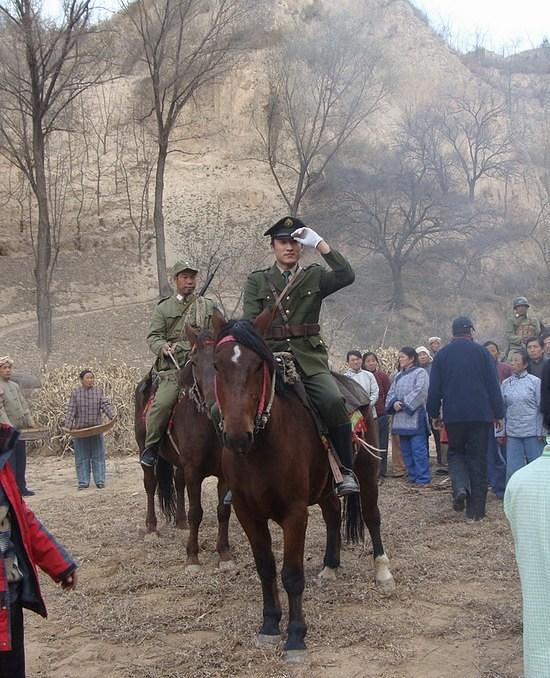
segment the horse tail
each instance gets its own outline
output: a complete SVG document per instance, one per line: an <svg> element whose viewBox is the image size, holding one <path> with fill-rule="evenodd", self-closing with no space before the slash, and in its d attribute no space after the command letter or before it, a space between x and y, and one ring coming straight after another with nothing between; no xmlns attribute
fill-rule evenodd
<svg viewBox="0 0 550 678"><path fill-rule="evenodd" d="M362 512L361 499L359 494L353 494L345 497L343 508L344 513L345 533L346 541L354 544L362 542L364 538L364 522Z"/></svg>
<svg viewBox="0 0 550 678"><path fill-rule="evenodd" d="M173 465L168 462L159 455L156 467L156 473L158 484L158 488L157 492L161 510L168 522L172 522L175 518L176 514L176 495L174 477L174 470Z"/></svg>

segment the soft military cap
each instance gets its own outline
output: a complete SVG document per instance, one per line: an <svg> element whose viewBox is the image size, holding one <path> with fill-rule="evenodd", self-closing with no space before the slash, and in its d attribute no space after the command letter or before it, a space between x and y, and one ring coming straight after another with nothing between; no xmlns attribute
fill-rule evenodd
<svg viewBox="0 0 550 678"><path fill-rule="evenodd" d="M188 261L181 260L176 262L173 268L173 275L176 276L180 273L184 271L190 271L196 273L198 272L198 268L197 268Z"/></svg>
<svg viewBox="0 0 550 678"><path fill-rule="evenodd" d="M528 302L527 298L521 296L516 298L515 298L513 302L513 308L515 308L518 306L525 306L530 307L530 305Z"/></svg>
<svg viewBox="0 0 550 678"><path fill-rule="evenodd" d="M271 227L265 231L264 236L269 236L276 239L292 239L292 233L297 229L305 227L305 225L299 218L287 216L281 219Z"/></svg>

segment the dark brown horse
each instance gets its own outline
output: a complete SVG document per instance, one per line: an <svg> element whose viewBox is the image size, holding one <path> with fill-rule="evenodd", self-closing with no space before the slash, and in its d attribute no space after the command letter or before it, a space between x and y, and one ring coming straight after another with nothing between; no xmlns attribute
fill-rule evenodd
<svg viewBox="0 0 550 678"><path fill-rule="evenodd" d="M305 583L303 565L305 536L309 505L319 503L327 528L323 575L333 575L340 562L340 504L333 490L326 449L322 443L311 415L293 390L284 390L275 383L275 365L273 355L261 337L270 321L269 313L258 317L253 325L245 320L224 324L222 319L214 316L215 344L216 394L222 418L224 443L222 462L223 470L233 494L233 504L239 520L250 542L263 591L263 620L259 633L259 641L277 641L280 637L281 608L276 582L276 569L268 523L272 519L282 527L284 538L282 581L288 597L289 613L285 651L289 660L299 660L305 649L306 625L302 609L302 597ZM387 589L392 587L393 581L379 534L380 517L371 500L363 504L369 513L367 524L372 533L377 581ZM359 466L370 478L361 485L368 491L377 491L377 466L365 459ZM356 526L348 525L353 535Z"/></svg>
<svg viewBox="0 0 550 678"><path fill-rule="evenodd" d="M158 492L162 511L169 520L175 515L177 526L181 526L185 517L184 488L187 488L189 503L188 515L189 531L186 549L187 553L186 565L189 571L199 571L199 557L198 534L203 515L201 500L202 481L209 476L216 476L218 480L218 533L216 549L219 556L219 565L222 570L233 566L228 539L228 527L231 508L222 502L227 490L221 470L221 444L210 417L210 410L215 400L214 389L213 351L214 343L212 333L207 331L198 332L188 327L186 332L193 348L189 362L178 372L178 382L181 388L181 396L174 410L172 425L162 444L156 474L153 469L144 468L144 482L148 496L148 522L150 506L154 516L154 498L157 476L159 482ZM172 479L175 466L175 485Z"/></svg>
<svg viewBox="0 0 550 678"><path fill-rule="evenodd" d="M164 502L164 495L170 494L169 489L173 484L173 470L165 464L161 463L157 468L142 466L144 487L146 494L146 508L145 529L148 534L157 533L157 520L155 508L155 496L159 480L166 489L160 499L163 512L171 517L175 510L176 527L180 529L187 529L187 518L185 508L185 487L183 469L177 467L175 477L177 501L174 509L174 502L166 506ZM144 448L146 433L145 416L144 411L151 396L153 385L153 375L150 371L136 386L134 402L135 407L134 430L140 458ZM161 442L160 451L162 460L171 459L172 463L178 463L177 457L170 441L165 436Z"/></svg>

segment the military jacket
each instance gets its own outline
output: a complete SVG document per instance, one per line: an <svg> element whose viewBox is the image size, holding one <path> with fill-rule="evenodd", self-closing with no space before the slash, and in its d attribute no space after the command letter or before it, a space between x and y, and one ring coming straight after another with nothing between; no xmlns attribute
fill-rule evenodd
<svg viewBox="0 0 550 678"><path fill-rule="evenodd" d="M328 254L322 255L330 270L315 263L301 270L295 282L281 303L291 325L318 324L323 299L333 293L353 283L355 275L351 266L344 256L332 249ZM291 352L300 370L307 376L329 371L326 345L320 335L293 337L286 339L268 339L267 343L274 352L285 351ZM255 319L265 308L273 307L275 300L270 280L279 295L285 287L284 279L278 267L274 264L271 268L255 271L249 275L245 287L243 303L244 319ZM281 312L277 311L273 323L273 327L285 325Z"/></svg>
<svg viewBox="0 0 550 678"><path fill-rule="evenodd" d="M167 343L171 343L174 348L173 353L179 365L183 366L187 359L191 346L185 334L185 326L190 325L196 328L207 329L212 328L212 314L215 306L213 300L192 294L187 300L180 299L175 295L161 300L155 308L150 322L147 342L150 349L157 357L155 364L156 370L161 371L175 369L174 363L162 354L162 348Z"/></svg>
<svg viewBox="0 0 550 678"><path fill-rule="evenodd" d="M530 316L518 316L514 314L507 320L506 332L506 336L508 343L508 350L516 348L522 348L526 340L531 337L538 337L543 329L542 324L538 318Z"/></svg>

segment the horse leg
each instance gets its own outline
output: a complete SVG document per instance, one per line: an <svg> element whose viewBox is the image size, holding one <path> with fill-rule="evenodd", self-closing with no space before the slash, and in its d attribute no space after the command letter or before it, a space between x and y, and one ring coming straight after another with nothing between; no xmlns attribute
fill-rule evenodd
<svg viewBox="0 0 550 678"><path fill-rule="evenodd" d="M287 632L287 638L284 648L287 660L293 662L302 660L306 646L304 641L307 630L302 607L302 601L305 582L303 565L305 537L307 522L307 507L304 507L294 511L283 520L282 525L284 537L284 558L282 572L282 581L288 597L289 607L289 620Z"/></svg>
<svg viewBox="0 0 550 678"><path fill-rule="evenodd" d="M232 569L233 565L233 560L229 545L228 529L231 510L230 505L224 504L224 498L227 491L227 487L222 477L219 477L217 486L218 500L217 512L218 524L218 532L216 548L219 558L219 565L220 569Z"/></svg>
<svg viewBox="0 0 550 678"><path fill-rule="evenodd" d="M146 511L146 533L157 533L157 520L155 510L155 496L157 485L157 481L154 468L150 467L143 467L143 480L147 498Z"/></svg>
<svg viewBox="0 0 550 678"><path fill-rule="evenodd" d="M326 547L323 562L324 567L318 577L330 580L336 578L336 570L340 565L341 537L341 508L339 499L334 492L329 492L319 501L324 521L326 525Z"/></svg>
<svg viewBox="0 0 550 678"><path fill-rule="evenodd" d="M203 511L201 503L201 491L202 479L195 469L186 483L188 495L189 503L188 519L189 523L189 532L186 549L187 555L186 568L190 571L197 571L200 565L198 555L199 550L198 541L199 528L203 517Z"/></svg>
<svg viewBox="0 0 550 678"><path fill-rule="evenodd" d="M257 572L261 582L263 598L263 620L257 638L259 645L276 645L280 639L281 634L280 629L281 609L276 580L276 568L271 539L267 520L261 518L253 517L248 511L240 510L238 500L234 496L234 503L238 518L248 538L253 554Z"/></svg>
<svg viewBox="0 0 550 678"><path fill-rule="evenodd" d="M375 569L375 582L384 594L391 594L395 589L395 582L389 567L389 560L384 551L380 530L381 520L378 505L378 464L370 455L362 453L358 456L355 466L356 473L360 484L363 517L371 537L373 548L373 554Z"/></svg>
<svg viewBox="0 0 550 678"><path fill-rule="evenodd" d="M176 510L176 516L175 520L176 528L181 529L187 529L188 525L187 516L185 506L185 478L183 469L178 466L175 472L175 481L177 497Z"/></svg>

